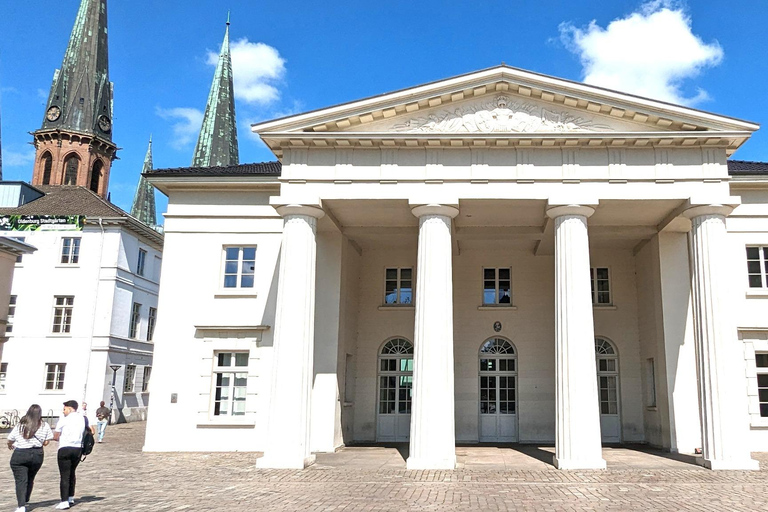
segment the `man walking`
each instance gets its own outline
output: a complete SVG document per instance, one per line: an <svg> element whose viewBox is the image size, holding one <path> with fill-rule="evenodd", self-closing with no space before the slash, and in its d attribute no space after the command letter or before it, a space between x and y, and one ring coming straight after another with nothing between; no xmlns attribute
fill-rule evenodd
<svg viewBox="0 0 768 512"><path fill-rule="evenodd" d="M106 428L108 424L111 414L111 410L105 406L105 402L101 400L100 407L96 410L97 426L97 439L98 443L102 443Z"/></svg>
<svg viewBox="0 0 768 512"><path fill-rule="evenodd" d="M54 508L58 510L69 509L74 503L74 498L76 478L75 472L81 457L83 436L86 425L84 417L77 412L78 404L75 400L64 401L63 416L59 420L54 432L54 440L59 442L59 446L57 459L60 473L60 490L61 502Z"/></svg>

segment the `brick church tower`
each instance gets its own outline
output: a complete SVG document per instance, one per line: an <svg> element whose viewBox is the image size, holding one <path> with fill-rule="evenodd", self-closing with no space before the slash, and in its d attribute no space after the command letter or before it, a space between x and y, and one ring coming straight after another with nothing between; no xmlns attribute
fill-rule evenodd
<svg viewBox="0 0 768 512"><path fill-rule="evenodd" d="M41 128L33 133L36 154L32 185L74 185L86 187L105 198L108 192L109 174L112 162L116 157L117 146L112 142L113 84L109 81L108 68L107 0L82 0L80 5L61 68L55 72Z"/></svg>

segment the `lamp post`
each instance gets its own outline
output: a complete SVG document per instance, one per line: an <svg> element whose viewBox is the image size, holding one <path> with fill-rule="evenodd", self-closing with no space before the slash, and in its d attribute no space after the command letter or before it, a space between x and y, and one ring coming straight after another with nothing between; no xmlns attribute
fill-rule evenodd
<svg viewBox="0 0 768 512"><path fill-rule="evenodd" d="M113 372L113 376L111 388L110 407L109 405L110 413L110 422L111 424L112 410L113 406L115 397L115 392L116 376L117 372L121 367L121 365L109 365Z"/></svg>

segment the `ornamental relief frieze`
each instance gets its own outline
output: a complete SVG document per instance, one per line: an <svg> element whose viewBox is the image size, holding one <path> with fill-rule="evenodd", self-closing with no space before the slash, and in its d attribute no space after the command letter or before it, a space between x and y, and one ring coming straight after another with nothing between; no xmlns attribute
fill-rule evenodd
<svg viewBox="0 0 768 512"><path fill-rule="evenodd" d="M453 109L445 109L434 111L425 116L415 117L405 120L397 120L389 127L392 131L407 133L513 133L562 132L597 132L614 131L613 127L599 122L594 118L525 101L517 101L506 95L500 95L480 103L462 105Z"/></svg>

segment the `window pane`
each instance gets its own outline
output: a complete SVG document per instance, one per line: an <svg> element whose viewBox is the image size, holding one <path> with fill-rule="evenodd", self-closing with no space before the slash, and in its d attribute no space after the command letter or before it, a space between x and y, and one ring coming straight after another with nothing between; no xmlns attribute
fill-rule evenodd
<svg viewBox="0 0 768 512"><path fill-rule="evenodd" d="M224 279L224 287L227 288L235 288L237 283L237 276L235 275L226 275Z"/></svg>
<svg viewBox="0 0 768 512"><path fill-rule="evenodd" d="M228 274L236 274L237 272L237 265L238 267L237 261L226 261L225 266L225 273Z"/></svg>
<svg viewBox="0 0 768 512"><path fill-rule="evenodd" d="M763 388L758 390L759 396L759 401L762 403L768 403L768 388Z"/></svg>
<svg viewBox="0 0 768 512"><path fill-rule="evenodd" d="M401 279L406 280L411 280L412 278L412 269L410 268L403 268L405 269L401 269Z"/></svg>
<svg viewBox="0 0 768 512"><path fill-rule="evenodd" d="M597 268L596 271L597 276L598 280L601 280L608 279L608 269L606 268Z"/></svg>
<svg viewBox="0 0 768 512"><path fill-rule="evenodd" d="M226 249L226 259L228 260L232 260L237 261L239 258L239 248L235 247L231 247Z"/></svg>
<svg viewBox="0 0 768 512"><path fill-rule="evenodd" d="M509 280L510 278L510 269L508 268L500 268L498 271L498 276L499 280Z"/></svg>
<svg viewBox="0 0 768 512"><path fill-rule="evenodd" d="M747 258L756 260L759 259L760 255L760 248L756 247L747 247L746 250Z"/></svg>
<svg viewBox="0 0 768 512"><path fill-rule="evenodd" d="M253 288L254 286L254 276L252 275L243 275L241 278L241 288Z"/></svg>
<svg viewBox="0 0 768 512"><path fill-rule="evenodd" d="M397 269L393 268L389 268L387 269L386 270L386 279L389 280L397 280L398 276L397 275Z"/></svg>
<svg viewBox="0 0 768 512"><path fill-rule="evenodd" d="M255 263L252 261L244 260L242 263L241 268L241 272L244 274L253 274L255 271Z"/></svg>
<svg viewBox="0 0 768 512"><path fill-rule="evenodd" d="M761 275L750 275L749 278L749 287L752 288L758 288L762 287L762 280Z"/></svg>
<svg viewBox="0 0 768 512"><path fill-rule="evenodd" d="M486 288L484 290L484 296L483 300L484 304L495 304L495 288L491 287L492 288L488 288L486 284Z"/></svg>
<svg viewBox="0 0 768 512"><path fill-rule="evenodd" d="M401 288L400 295L400 303L405 304L412 304L412 290L410 286L410 282L408 282L408 286Z"/></svg>
<svg viewBox="0 0 768 512"><path fill-rule="evenodd" d="M768 368L768 354L766 353L760 353L755 355L756 359L756 366L762 368Z"/></svg>
<svg viewBox="0 0 768 512"><path fill-rule="evenodd" d="M247 247L242 249L242 259L245 260L251 260L251 261L255 260L255 258L256 248L252 247Z"/></svg>
<svg viewBox="0 0 768 512"><path fill-rule="evenodd" d="M247 367L248 365L248 360L249 354L247 353L236 353L235 356L235 366L242 367Z"/></svg>
<svg viewBox="0 0 768 512"><path fill-rule="evenodd" d="M219 353L218 356L218 366L223 367L227 367L231 366L231 360L232 354L230 353Z"/></svg>
<svg viewBox="0 0 768 512"><path fill-rule="evenodd" d="M760 413L761 417L768 417L768 404L760 404Z"/></svg>
<svg viewBox="0 0 768 512"><path fill-rule="evenodd" d="M758 387L768 387L768 374L758 374L757 377Z"/></svg>

